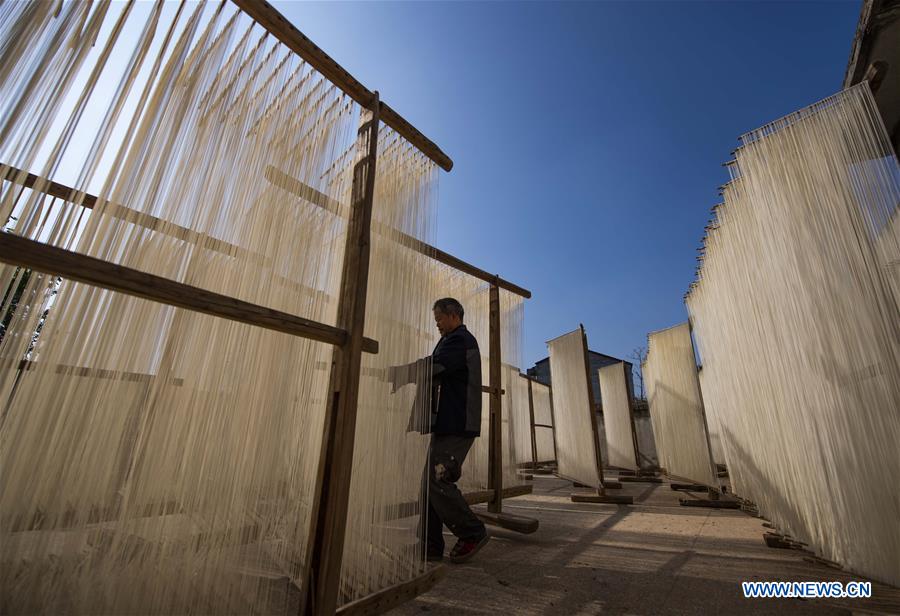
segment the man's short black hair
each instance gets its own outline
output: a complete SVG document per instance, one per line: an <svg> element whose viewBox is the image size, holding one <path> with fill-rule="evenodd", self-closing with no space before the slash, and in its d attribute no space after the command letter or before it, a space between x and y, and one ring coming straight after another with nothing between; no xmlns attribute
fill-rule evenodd
<svg viewBox="0 0 900 616"><path fill-rule="evenodd" d="M465 311L461 303L457 300L453 298L448 297L437 300L434 304L433 310L438 310L443 313L449 315L454 314L458 315L461 321L463 320Z"/></svg>

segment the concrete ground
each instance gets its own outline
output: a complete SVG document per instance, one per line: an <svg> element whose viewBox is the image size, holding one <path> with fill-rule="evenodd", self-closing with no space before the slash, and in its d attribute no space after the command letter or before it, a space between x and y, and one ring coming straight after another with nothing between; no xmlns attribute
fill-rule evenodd
<svg viewBox="0 0 900 616"><path fill-rule="evenodd" d="M768 548L763 540L763 520L738 510L719 510L679 506L678 498L684 495L671 490L668 484L631 483L613 492L633 495L634 506L571 503L572 484L557 478L537 475L534 480L534 494L504 501L505 512L539 519L541 528L533 535L521 535L491 526L492 540L472 561L463 565L447 564L448 574L434 589L391 612L398 615L429 614L693 614L704 613L727 614L900 614L900 590L874 582L872 599L744 599L740 581L835 581L867 580L861 576L803 560L810 555L801 551ZM455 538L447 536L448 550Z"/></svg>

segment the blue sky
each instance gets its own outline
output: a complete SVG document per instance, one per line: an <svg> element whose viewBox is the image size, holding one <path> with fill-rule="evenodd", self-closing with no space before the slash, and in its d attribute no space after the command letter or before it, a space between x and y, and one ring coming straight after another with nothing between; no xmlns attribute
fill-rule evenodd
<svg viewBox="0 0 900 616"><path fill-rule="evenodd" d="M533 291L526 305L525 368L546 355L545 341L585 323L591 349L624 358L646 341L646 333L687 319L682 297L694 275L695 256L719 186L728 179L723 167L740 134L840 90L861 3L853 2L600 2L596 3L354 2L275 2L276 7L309 37L446 151L456 165L441 177L437 246Z"/></svg>

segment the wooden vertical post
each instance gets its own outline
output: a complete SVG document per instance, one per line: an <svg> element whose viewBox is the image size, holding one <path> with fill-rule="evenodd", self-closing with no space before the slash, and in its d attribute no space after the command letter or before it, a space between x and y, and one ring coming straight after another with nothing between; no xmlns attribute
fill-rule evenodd
<svg viewBox="0 0 900 616"><path fill-rule="evenodd" d="M307 572L302 613L306 615L332 615L337 606L349 500L357 411L370 253L370 233L374 194L380 109L379 97L376 91L371 106L371 119L360 127L358 137L368 152L354 165L351 196L351 208L347 231L337 319L337 325L348 332L347 343L334 349L330 380L330 398L326 413L308 541Z"/></svg>
<svg viewBox="0 0 900 616"><path fill-rule="evenodd" d="M598 471L597 488L597 495L573 493L571 497L573 502L586 502L620 504L633 504L633 496L617 495L608 495L606 491L607 485L611 488L621 488L621 484L617 482L610 482L604 485L602 454L600 446L599 430L593 402L593 389L591 383L591 374L589 352L586 334L582 323L580 327L582 337L583 353L587 380L588 406L595 447L596 462Z"/></svg>
<svg viewBox="0 0 900 616"><path fill-rule="evenodd" d="M502 509L503 478L502 469L502 445L501 340L500 306L498 277L490 285L489 298L489 367L490 411L489 434L489 467L488 488L493 491L493 499L488 504L488 510L493 513L499 513Z"/></svg>
<svg viewBox="0 0 900 616"><path fill-rule="evenodd" d="M552 426L552 430L554 453L554 463L558 463L558 453L556 440L555 435L555 428L556 424L555 413L553 403L552 386L549 386L549 397L551 416Z"/></svg>
<svg viewBox="0 0 900 616"><path fill-rule="evenodd" d="M535 420L532 383L531 379L527 379L528 387L528 400L529 404L530 426L531 439L532 459L533 462L532 467L536 472L537 466L537 452L536 443Z"/></svg>
<svg viewBox="0 0 900 616"><path fill-rule="evenodd" d="M694 371L702 415L709 458L714 486L710 486L709 496L711 500L718 500L720 495L720 487L718 481L718 471L713 457L708 422L702 391L699 380L699 373L695 362L695 367ZM688 318L689 332L689 336L691 344L692 358L694 361L697 355L694 345L692 321Z"/></svg>
<svg viewBox="0 0 900 616"><path fill-rule="evenodd" d="M579 324L582 337L585 368L587 381L588 404L595 446L596 459L598 471L598 493L602 496L606 495L603 483L603 467L599 436L599 431L593 403L593 392L591 384L591 375L587 339L583 324Z"/></svg>
<svg viewBox="0 0 900 616"><path fill-rule="evenodd" d="M629 378L625 362L622 363L627 393L628 407L636 466L636 473L640 473L641 465L638 439L636 431L636 424L634 414L633 391L633 384Z"/></svg>

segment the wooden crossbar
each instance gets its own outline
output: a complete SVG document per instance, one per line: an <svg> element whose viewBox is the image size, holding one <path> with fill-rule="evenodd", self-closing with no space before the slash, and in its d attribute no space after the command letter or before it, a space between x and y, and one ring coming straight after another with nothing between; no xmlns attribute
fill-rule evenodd
<svg viewBox="0 0 900 616"><path fill-rule="evenodd" d="M249 251L233 244L136 210L131 209L119 204L108 203L104 212L112 216L142 227L203 247L234 257ZM87 209L94 209L98 202L104 203L96 196L22 170L12 166L0 163L0 170L7 170L2 175L2 179L62 200L69 203L75 203Z"/></svg>
<svg viewBox="0 0 900 616"><path fill-rule="evenodd" d="M0 261L99 287L200 313L211 315L338 346L344 345L348 333L342 329L168 279L8 233L0 233ZM378 352L378 341L366 338L363 343L363 351L374 354Z"/></svg>
<svg viewBox="0 0 900 616"><path fill-rule="evenodd" d="M527 299L533 296L529 290L501 278L403 232L373 220L372 230L381 235L386 236L400 244L443 264L481 280L498 286L498 287ZM273 166L269 165L263 174L268 181L286 191L335 214L340 213L340 204L334 200Z"/></svg>
<svg viewBox="0 0 900 616"><path fill-rule="evenodd" d="M58 364L54 366L56 374L66 374L81 377L85 377L116 380L128 382L137 382L148 383L158 378L158 375L146 373L138 373L125 371L94 368L79 366ZM19 364L19 370L27 371L35 370L39 363L31 360L22 360ZM184 385L184 379L172 377L167 380L169 384L180 387Z"/></svg>

